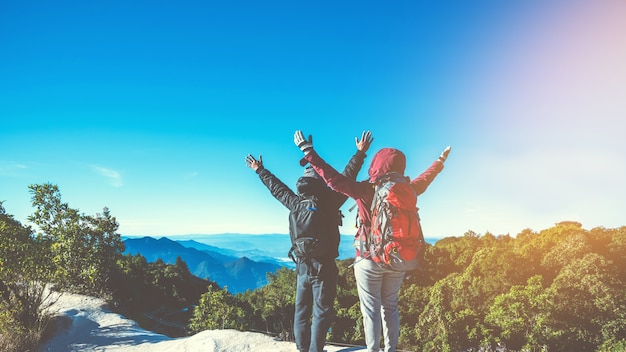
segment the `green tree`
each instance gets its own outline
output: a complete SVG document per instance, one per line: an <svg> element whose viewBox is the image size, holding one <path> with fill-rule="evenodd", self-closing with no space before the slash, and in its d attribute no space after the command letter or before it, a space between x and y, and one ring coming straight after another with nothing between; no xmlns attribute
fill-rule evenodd
<svg viewBox="0 0 626 352"><path fill-rule="evenodd" d="M56 269L55 283L58 287L71 289L78 292L103 296L106 290L106 282L113 268L119 259L124 248L121 238L116 232L119 225L106 207L102 213L91 216L80 214L78 210L69 207L67 203L61 202L61 195L58 186L51 184L29 186L32 197L32 204L35 209L34 215L29 216L29 220L38 226L41 231L41 236L49 241L52 254L52 261Z"/></svg>
<svg viewBox="0 0 626 352"><path fill-rule="evenodd" d="M463 237L448 237L440 240L435 244L438 248L447 252L449 258L454 264L456 268L456 271L462 270L469 265L474 255L482 246L480 236L476 233L470 230L465 233Z"/></svg>
<svg viewBox="0 0 626 352"><path fill-rule="evenodd" d="M518 285L511 287L509 291L496 297L485 318L485 322L494 327L494 342L504 342L508 348L519 350L523 348L530 350L538 349L547 343L550 338L549 318L550 304L552 298L543 286L541 275L530 277L526 285Z"/></svg>
<svg viewBox="0 0 626 352"><path fill-rule="evenodd" d="M624 226L619 228L611 230L605 231L610 240L608 247L606 251L606 257L611 260L615 267L617 272L617 277L622 281L620 282L626 283L626 255L623 254L626 253L626 226Z"/></svg>
<svg viewBox="0 0 626 352"><path fill-rule="evenodd" d="M424 264L422 268L407 273L405 280L406 284L422 286L426 287L431 286L437 281L454 272L458 272L463 269L456 266L451 258L452 252L446 246L446 242L449 246L451 240L447 239L441 244L438 242L433 245L427 244L426 247L424 259Z"/></svg>
<svg viewBox="0 0 626 352"><path fill-rule="evenodd" d="M49 254L45 242L39 237L34 236L31 228L23 225L6 212L0 201L0 351L21 351L32 350L37 344L50 318L44 311L55 301L50 297L51 293L44 285L50 280L53 271L49 264Z"/></svg>
<svg viewBox="0 0 626 352"><path fill-rule="evenodd" d="M517 251L521 256L525 266L527 268L536 274L541 275L546 282L551 282L556 276L562 267L574 256L579 258L584 253L590 250L586 243L586 231L582 229L579 223L571 222L562 222L551 228L546 229L537 234L535 233L523 232L517 240Z"/></svg>
<svg viewBox="0 0 626 352"><path fill-rule="evenodd" d="M611 263L599 254L589 253L581 259L576 259L563 268L554 281L550 288L553 297L552 306L550 313L553 324L554 336L550 343L555 350L593 351L605 341L612 339L618 336L626 336L626 322L624 314L626 310L625 288L623 283L616 279Z"/></svg>
<svg viewBox="0 0 626 352"><path fill-rule="evenodd" d="M424 309L425 306L429 303L430 287L413 284L411 284L406 280L399 294L399 308L401 323L401 330L398 347L401 349L407 349L411 350L415 346L419 346L419 342L416 338L414 331L418 325L420 315Z"/></svg>
<svg viewBox="0 0 626 352"><path fill-rule="evenodd" d="M293 323L295 299L296 275L295 271L285 268L281 268L274 274L268 273L270 283L261 289L262 294L264 298L264 303L261 315L266 322L272 322L276 330L282 333L286 332L293 337Z"/></svg>
<svg viewBox="0 0 626 352"><path fill-rule="evenodd" d="M291 338L293 335L293 322L295 298L296 274L294 270L284 267L282 267L274 273L267 273L268 284L259 289L238 294L240 299L249 303L254 328L270 333L277 334Z"/></svg>
<svg viewBox="0 0 626 352"><path fill-rule="evenodd" d="M559 273L564 266L577 259L581 258L588 253L590 253L592 248L588 242L588 237L586 233L582 231L575 230L567 233L559 233L560 240L547 250L542 260L541 265L548 273L553 274ZM546 232L541 236L548 237L552 236L551 232ZM553 277L555 275L549 275Z"/></svg>
<svg viewBox="0 0 626 352"><path fill-rule="evenodd" d="M246 311L243 307L243 303L225 289L216 288L212 286L208 286L207 292L202 295L198 304L193 313L193 316L190 322L189 327L192 332L197 332L205 330L220 329L231 329L244 330L248 328L248 320L246 315Z"/></svg>
<svg viewBox="0 0 626 352"><path fill-rule="evenodd" d="M539 233L535 232L530 229L524 229L519 233L511 243L513 249L520 257L520 259L524 266L528 271L534 275L541 275L545 279L546 277L540 269L541 262L543 258L544 253L541 248L538 238L540 237Z"/></svg>
<svg viewBox="0 0 626 352"><path fill-rule="evenodd" d="M474 296L474 300L466 302L469 306L475 307L482 312L486 312L493 302L493 300L496 296L509 290L510 286L524 284L531 275L531 273L525 265L522 258L509 246L498 246L496 247L487 247L480 250L476 253L470 265L464 270L463 275L470 284L468 288L469 292Z"/></svg>
<svg viewBox="0 0 626 352"><path fill-rule="evenodd" d="M121 258L109 281L109 286L112 293L112 305L116 311L132 319L137 320L140 326L172 337L186 336L189 332L188 326L192 317L193 307L197 305L202 294L206 292L209 285L216 289L219 287L213 282L199 278L191 274L185 262L178 258L175 264L166 264L161 259L149 264L144 256L138 255L126 255Z"/></svg>
<svg viewBox="0 0 626 352"><path fill-rule="evenodd" d="M522 257L516 252L513 239L508 236L495 236L488 234L482 237L469 233L459 240L446 239L443 243L437 242L434 249L446 257L450 255L458 265L465 265L464 267L456 266L460 272L451 274L437 281L428 292L420 292L413 289L404 289L400 296L413 295L408 300L424 307L417 323L403 317L403 334L402 340L404 348L432 351L441 351L476 348L483 345L493 343L495 339L485 321L485 316L497 296L507 292L512 286L524 284L532 272L520 263L523 263ZM409 316L416 316L417 309L410 306L401 304L402 309L410 312Z"/></svg>
<svg viewBox="0 0 626 352"><path fill-rule="evenodd" d="M416 338L417 345L411 346L415 350L427 352L449 352L458 349L451 342L451 337L456 333L453 323L452 301L453 299L452 294L454 283L458 280L459 274L451 274L445 278L436 282L429 290L429 299L420 316L417 324L413 330Z"/></svg>
<svg viewBox="0 0 626 352"><path fill-rule="evenodd" d="M337 261L339 274L338 277L337 294L335 302L335 319L328 340L332 341L359 344L364 344L364 331L362 327L362 321L354 271L351 266L353 259Z"/></svg>

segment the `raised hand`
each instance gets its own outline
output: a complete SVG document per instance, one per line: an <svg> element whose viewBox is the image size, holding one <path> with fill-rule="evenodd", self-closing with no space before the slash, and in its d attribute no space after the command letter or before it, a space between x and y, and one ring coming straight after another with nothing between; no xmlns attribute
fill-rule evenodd
<svg viewBox="0 0 626 352"><path fill-rule="evenodd" d="M260 168L263 169L263 166L262 155L259 155L259 160L257 160L250 154L249 154L245 157L246 165L251 168L255 171Z"/></svg>
<svg viewBox="0 0 626 352"><path fill-rule="evenodd" d="M308 154L313 148L313 144L312 137L310 134L308 140L305 139L303 134L301 130L297 130L294 134L294 143L306 154Z"/></svg>
<svg viewBox="0 0 626 352"><path fill-rule="evenodd" d="M363 131L362 133L361 140L359 140L357 136L355 139L356 146L359 151L366 152L369 148L374 139L371 132L369 131Z"/></svg>
<svg viewBox="0 0 626 352"><path fill-rule="evenodd" d="M447 147L446 147L439 157L439 159L442 163L445 162L451 150L451 147L449 146Z"/></svg>

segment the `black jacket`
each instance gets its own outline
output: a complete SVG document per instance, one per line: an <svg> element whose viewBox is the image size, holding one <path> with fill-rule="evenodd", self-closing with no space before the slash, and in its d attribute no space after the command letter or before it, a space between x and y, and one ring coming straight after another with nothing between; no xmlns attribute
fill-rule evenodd
<svg viewBox="0 0 626 352"><path fill-rule="evenodd" d="M300 177L297 182L297 194L293 191L268 170L264 168L260 168L256 171L261 180L269 190L275 198L291 211L293 211L303 199L313 197L317 199L318 206L327 216L327 221L325 221L325 238L328 239L330 251L328 257L333 259L339 256L338 249L340 239L340 235L338 226L341 224L341 216L339 209L347 199L347 196L334 191L327 186L321 178ZM349 178L355 180L363 164L366 154L358 150L352 157L346 166L342 174ZM290 234L293 239L295 234ZM325 258L315 258L318 259L327 259Z"/></svg>

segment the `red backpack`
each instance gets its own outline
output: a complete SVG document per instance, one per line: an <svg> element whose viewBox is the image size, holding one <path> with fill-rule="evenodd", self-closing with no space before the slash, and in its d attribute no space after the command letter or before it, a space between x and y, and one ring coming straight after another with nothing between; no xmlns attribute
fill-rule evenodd
<svg viewBox="0 0 626 352"><path fill-rule="evenodd" d="M417 197L410 184L410 179L397 172L391 172L381 177L376 184L371 209L371 229L366 235L366 242L361 244L361 257L368 257L379 265L400 271L408 271L416 269L421 265L425 248L425 243L418 214Z"/></svg>

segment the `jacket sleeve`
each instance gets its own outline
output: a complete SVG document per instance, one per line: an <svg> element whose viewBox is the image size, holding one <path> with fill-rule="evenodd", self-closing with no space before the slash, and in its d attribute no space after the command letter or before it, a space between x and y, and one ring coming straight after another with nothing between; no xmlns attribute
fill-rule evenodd
<svg viewBox="0 0 626 352"><path fill-rule="evenodd" d="M411 180L411 185L417 195L424 193L428 186L433 182L435 178L443 169L443 163L437 160L426 170L421 174L417 177Z"/></svg>
<svg viewBox="0 0 626 352"><path fill-rule="evenodd" d="M358 150L351 158L348 163L343 170L342 174L349 179L355 180L364 162L366 155L363 151ZM347 195L339 192L334 193L333 201L334 205L339 209L347 199Z"/></svg>
<svg viewBox="0 0 626 352"><path fill-rule="evenodd" d="M299 198L292 190L267 169L263 168L264 169L258 169L257 173L263 183L268 189L274 197L290 210L292 210L298 202Z"/></svg>
<svg viewBox="0 0 626 352"><path fill-rule="evenodd" d="M342 173L345 176L351 179L355 180L364 162L366 155L363 151L358 150L351 158L348 163L345 167Z"/></svg>
<svg viewBox="0 0 626 352"><path fill-rule="evenodd" d="M356 174L351 178L341 174L331 166L324 161L316 152L314 149L305 156L305 158L315 170L324 180L327 184L330 187L334 190L354 199L358 199L362 197L364 193L363 185L355 180Z"/></svg>

